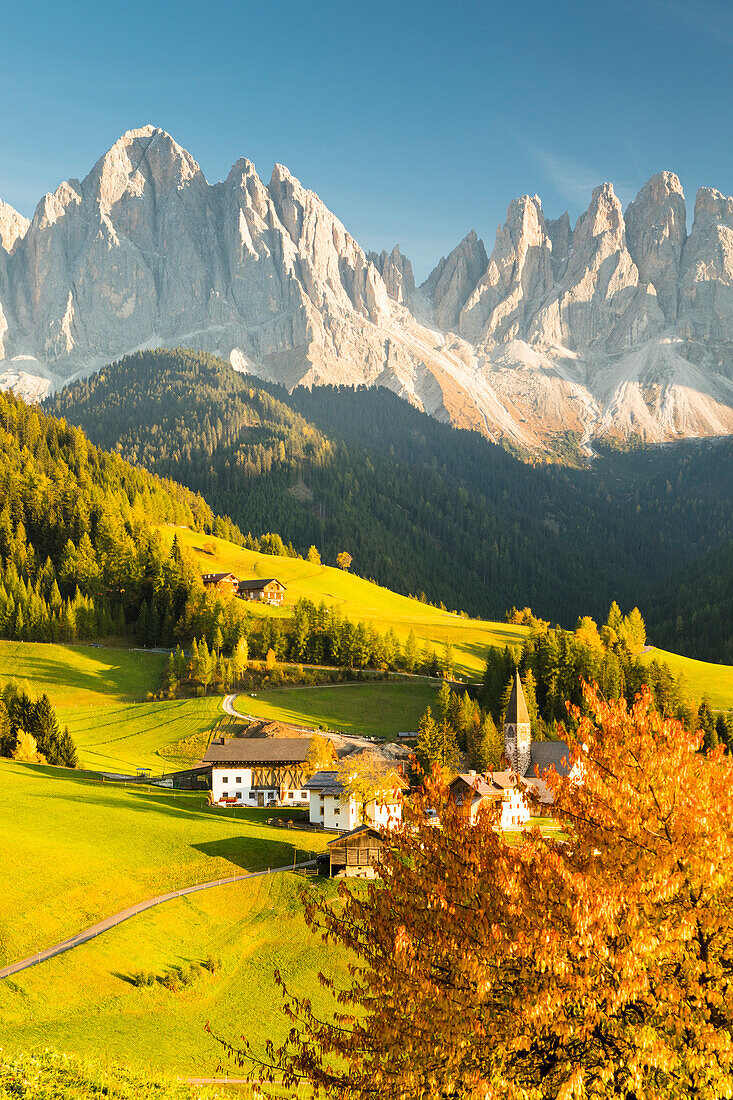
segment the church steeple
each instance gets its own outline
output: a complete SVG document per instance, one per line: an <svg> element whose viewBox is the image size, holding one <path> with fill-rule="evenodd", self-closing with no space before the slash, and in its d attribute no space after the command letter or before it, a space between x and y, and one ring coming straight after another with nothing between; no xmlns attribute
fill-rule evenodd
<svg viewBox="0 0 733 1100"><path fill-rule="evenodd" d="M531 730L530 719L518 670L515 670L511 693L505 717L504 726L505 754L515 772L523 777L529 769L531 758Z"/></svg>

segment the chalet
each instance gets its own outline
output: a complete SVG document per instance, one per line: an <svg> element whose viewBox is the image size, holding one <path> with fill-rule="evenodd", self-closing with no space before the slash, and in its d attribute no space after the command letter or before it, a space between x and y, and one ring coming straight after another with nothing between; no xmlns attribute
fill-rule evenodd
<svg viewBox="0 0 733 1100"><path fill-rule="evenodd" d="M530 813L523 780L510 770L482 775L473 772L458 774L449 787L449 795L468 824L475 825L479 810L487 807L494 811L495 822L502 830L520 827L529 821Z"/></svg>
<svg viewBox="0 0 733 1100"><path fill-rule="evenodd" d="M280 581L275 578L263 579L240 580L238 586L238 594L241 598L252 601L258 601L277 606L281 606L286 588Z"/></svg>
<svg viewBox="0 0 733 1100"><path fill-rule="evenodd" d="M205 588L219 592L226 595L237 595L240 583L239 579L233 573L220 572L222 573L207 573L203 574L202 578Z"/></svg>
<svg viewBox="0 0 733 1100"><path fill-rule="evenodd" d="M306 785L309 775L308 759L312 746L312 738L244 738L217 738L211 742L204 757L204 763L212 765L211 785L213 801L221 805L269 806L277 803L296 806L308 805L309 795ZM335 761L335 750L331 749Z"/></svg>
<svg viewBox="0 0 733 1100"><path fill-rule="evenodd" d="M369 825L361 825L333 839L328 845L330 860L330 876L339 875L354 877L371 878L375 877L375 864L380 863L384 841L379 832Z"/></svg>
<svg viewBox="0 0 733 1100"><path fill-rule="evenodd" d="M323 770L315 773L304 786L310 797L310 822L327 830L350 831L362 823L362 807L353 794L348 794L337 770ZM393 771L382 777L380 791L363 808L363 813L369 826L376 828L390 828L400 824L402 817L402 795L409 787L404 778Z"/></svg>

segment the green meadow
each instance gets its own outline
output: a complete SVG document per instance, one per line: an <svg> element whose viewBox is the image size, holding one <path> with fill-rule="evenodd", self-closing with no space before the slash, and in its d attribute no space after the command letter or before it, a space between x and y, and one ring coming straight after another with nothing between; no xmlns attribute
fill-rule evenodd
<svg viewBox="0 0 733 1100"><path fill-rule="evenodd" d="M241 1071L226 1059L219 1045L204 1029L208 1021L213 1032L236 1043L243 1034L261 1050L267 1039L283 1040L289 1026L281 1012L281 996L272 977L276 968L297 993L311 995L317 1011L329 1004L316 978L319 970L334 973L342 958L308 931L302 917L299 890L324 890L335 895L335 884L286 873L216 888L172 901L129 920L92 941L0 983L0 1047L13 1050L47 1046L96 1059L117 1058L136 1068L192 1076L238 1075ZM213 974L205 970L177 990L168 988L160 981L205 960L212 955L222 964ZM153 974L151 986L135 987L133 977L142 969Z"/></svg>
<svg viewBox="0 0 733 1100"><path fill-rule="evenodd" d="M527 632L525 627L471 619L421 603L334 567L314 565L304 560L265 555L235 546L229 542L183 528L165 526L160 528L163 537L169 545L177 533L180 542L192 550L203 571L230 571L241 577L277 577L286 587L285 610L262 609L263 613L281 615L300 597L341 607L345 615L353 620L371 623L379 632L392 628L402 643L413 629L419 646L426 644L440 649L446 642L453 645L457 673L472 678L478 678L483 671L486 650L488 646L522 645ZM213 544L215 551L212 555L202 550L206 544Z"/></svg>
<svg viewBox="0 0 733 1100"><path fill-rule="evenodd" d="M235 705L237 711L255 716L354 734L373 736L394 740L399 732L416 730L418 720L424 711L434 700L437 690L434 685L424 682L401 683L350 684L303 688L297 687L258 692L254 698L245 694L238 696Z"/></svg>
<svg viewBox="0 0 733 1100"><path fill-rule="evenodd" d="M699 701L706 695L714 708L727 709L733 708L733 665L722 665L705 662L654 648L644 658L648 660L657 659L667 663L672 671L683 676L686 685L693 697Z"/></svg>
<svg viewBox="0 0 733 1100"><path fill-rule="evenodd" d="M3 821L3 889L0 893L0 959L4 965L41 950L134 903L187 885L292 863L295 852L325 850L327 836L267 826L265 810L208 808L203 794L104 783L80 777L65 769L17 764L0 760L0 816Z"/></svg>

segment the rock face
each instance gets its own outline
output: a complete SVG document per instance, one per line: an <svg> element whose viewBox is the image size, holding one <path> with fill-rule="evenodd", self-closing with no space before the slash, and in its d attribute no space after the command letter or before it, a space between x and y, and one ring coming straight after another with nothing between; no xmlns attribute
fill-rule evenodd
<svg viewBox="0 0 733 1100"><path fill-rule="evenodd" d="M385 249L380 253L370 251L366 256L372 262L383 279L390 298L396 302L409 305L415 292L415 284L413 272L410 261L400 253L399 245L395 245L392 251L388 254Z"/></svg>
<svg viewBox="0 0 733 1100"><path fill-rule="evenodd" d="M733 200L706 188L698 194L692 231L686 235L684 194L676 176L664 171L650 179L624 213L610 183L595 189L588 209L572 227L568 215L547 220L537 195L513 200L490 255L472 230L416 290L411 265L398 249L367 254L322 202L279 164L265 184L250 161L239 160L224 181L210 185L195 160L165 132L150 125L124 134L82 181L70 179L40 201L31 223L0 202L0 381L32 397L139 347L188 345L219 353L238 369L291 386L325 383L383 385L441 419L535 450L551 448L553 435L573 429L588 445L596 434L640 434L650 440L733 432Z"/></svg>

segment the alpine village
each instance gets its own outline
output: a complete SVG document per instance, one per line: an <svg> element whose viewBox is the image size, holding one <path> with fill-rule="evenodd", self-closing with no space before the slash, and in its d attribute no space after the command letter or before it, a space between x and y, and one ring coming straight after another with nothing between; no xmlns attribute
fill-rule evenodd
<svg viewBox="0 0 733 1100"><path fill-rule="evenodd" d="M733 1100L733 197L733 152L725 139L733 17L722 0L687 6L659 0L594 5L316 4L219 0L198 12L168 0L120 12L86 3L61 11L41 3L3 11L5 108L0 126L0 1100Z"/></svg>

